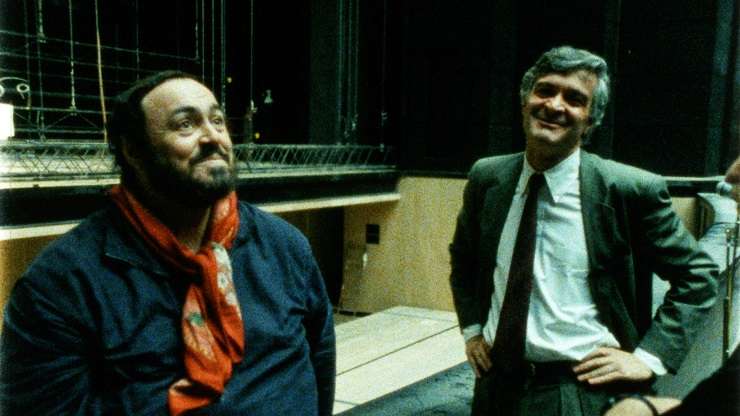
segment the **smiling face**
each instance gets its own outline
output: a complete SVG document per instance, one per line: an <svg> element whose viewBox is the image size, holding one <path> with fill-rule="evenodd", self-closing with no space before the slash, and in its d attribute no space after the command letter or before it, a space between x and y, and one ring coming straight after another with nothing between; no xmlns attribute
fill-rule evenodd
<svg viewBox="0 0 740 416"><path fill-rule="evenodd" d="M567 74L553 73L543 76L536 81L522 108L523 127L526 138L526 151L528 159L535 169L544 170L564 159L579 147L583 138L591 127L590 110L597 79L593 73L583 70L579 70Z"/></svg>
<svg viewBox="0 0 740 416"><path fill-rule="evenodd" d="M139 183L164 196L185 204L208 205L225 196L234 188L235 178L232 144L226 125L225 115L211 91L194 80L186 78L176 78L166 81L144 96L141 102L141 107L145 116L148 143L139 150L128 150L129 160Z"/></svg>

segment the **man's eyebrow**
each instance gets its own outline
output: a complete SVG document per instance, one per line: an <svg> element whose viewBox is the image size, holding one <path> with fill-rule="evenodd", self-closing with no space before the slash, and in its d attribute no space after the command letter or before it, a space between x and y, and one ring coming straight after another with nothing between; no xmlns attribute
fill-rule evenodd
<svg viewBox="0 0 740 416"><path fill-rule="evenodd" d="M580 89L576 87L570 86L566 86L564 93L570 94L574 94L585 98L589 98L587 92ZM556 84L549 81L538 80L533 87L533 89L537 87L554 87Z"/></svg>
<svg viewBox="0 0 740 416"><path fill-rule="evenodd" d="M566 89L566 94L568 94L572 96L588 100L588 93L585 91L575 88L570 87Z"/></svg>
<svg viewBox="0 0 740 416"><path fill-rule="evenodd" d="M173 117L183 113L188 114L192 114L197 112L196 108L192 106L182 106L174 109L171 113L171 117Z"/></svg>
<svg viewBox="0 0 740 416"><path fill-rule="evenodd" d="M197 108L193 106L182 106L174 109L171 114L172 117L176 116L183 113L188 114L194 114L198 112ZM216 111L223 113L225 113L222 106L216 103L209 108L209 113Z"/></svg>

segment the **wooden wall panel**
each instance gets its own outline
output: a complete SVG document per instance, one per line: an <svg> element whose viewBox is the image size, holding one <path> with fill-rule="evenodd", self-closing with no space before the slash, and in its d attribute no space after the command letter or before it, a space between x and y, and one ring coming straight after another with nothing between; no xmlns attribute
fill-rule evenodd
<svg viewBox="0 0 740 416"><path fill-rule="evenodd" d="M449 260L448 247L454 231L456 217L462 203L462 192L466 180L460 179L406 177L400 181L398 190L401 195L400 202L359 207L348 207L345 211L345 255L344 284L340 306L350 311L374 312L398 305L403 305L453 311L452 300L448 282L449 272ZM380 225L380 244L365 244L365 232L367 223Z"/></svg>
<svg viewBox="0 0 740 416"><path fill-rule="evenodd" d="M25 238L6 240L0 240L0 328L1 326L6 302L15 283L38 253L50 242L54 240L57 236L40 236L42 237Z"/></svg>
<svg viewBox="0 0 740 416"><path fill-rule="evenodd" d="M699 238L698 232L700 232L699 228L698 207L698 202L696 197L675 197L671 199L673 208L682 220L687 229L693 234L695 238Z"/></svg>

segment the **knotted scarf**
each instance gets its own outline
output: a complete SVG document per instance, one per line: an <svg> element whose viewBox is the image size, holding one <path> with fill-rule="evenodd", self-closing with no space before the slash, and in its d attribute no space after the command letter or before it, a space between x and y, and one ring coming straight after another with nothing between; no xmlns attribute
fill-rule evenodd
<svg viewBox="0 0 740 416"><path fill-rule="evenodd" d="M181 415L189 410L205 406L221 395L232 373L232 366L240 362L244 354L245 341L242 318L234 287L230 260L228 252L238 229L239 221L236 196L233 192L213 205L204 240L205 244L196 253L181 244L170 230L140 204L131 192L121 185L111 189L111 197L128 221L153 251L191 282L186 295L181 324L184 347L184 360L186 375L171 385L167 393L170 415Z"/></svg>

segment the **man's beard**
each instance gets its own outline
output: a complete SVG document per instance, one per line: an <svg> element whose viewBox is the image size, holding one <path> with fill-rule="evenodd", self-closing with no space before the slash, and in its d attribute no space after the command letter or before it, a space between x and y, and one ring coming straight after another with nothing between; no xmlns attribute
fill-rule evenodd
<svg viewBox="0 0 740 416"><path fill-rule="evenodd" d="M210 168L208 178L198 178L194 176L195 164L220 151L214 148L205 148L194 158L185 171L175 166L164 156L156 152L150 152L151 157L147 164L149 182L154 192L187 206L204 207L210 207L217 201L223 198L235 189L236 181L236 172L231 153L221 154L228 163L228 167Z"/></svg>

